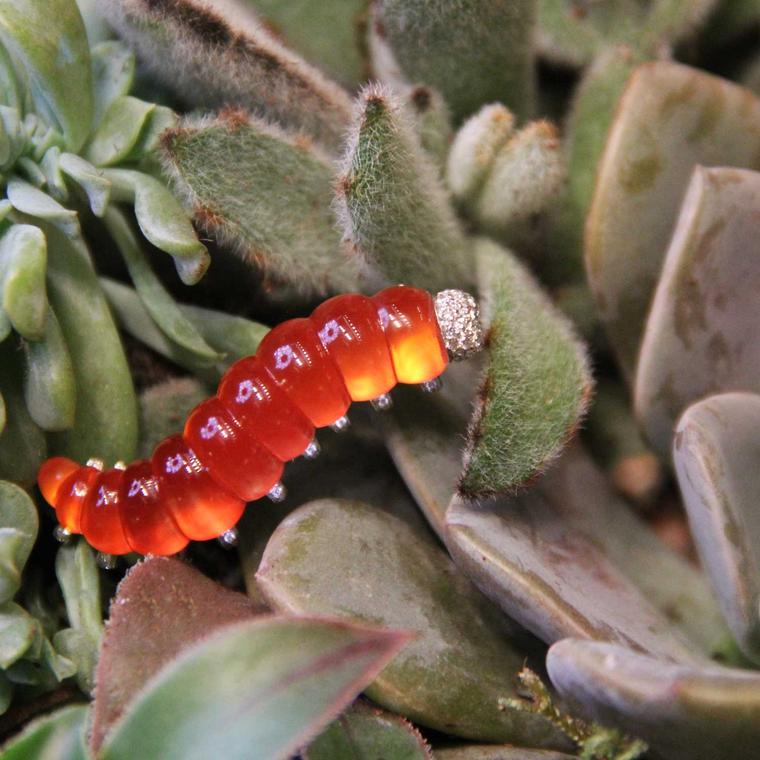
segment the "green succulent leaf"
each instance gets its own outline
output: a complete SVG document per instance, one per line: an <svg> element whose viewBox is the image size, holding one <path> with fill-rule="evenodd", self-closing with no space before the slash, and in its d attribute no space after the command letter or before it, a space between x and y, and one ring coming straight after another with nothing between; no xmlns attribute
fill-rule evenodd
<svg viewBox="0 0 760 760"><path fill-rule="evenodd" d="M489 322L489 364L470 428L460 492L468 498L513 492L544 469L572 436L584 413L590 395L592 382L585 350L577 341L570 326L554 308L522 265L506 251L484 239L477 242L478 271L484 303L484 312Z"/></svg>
<svg viewBox="0 0 760 760"><path fill-rule="evenodd" d="M660 275L646 325L635 381L635 401L636 413L651 444L664 458L668 457L676 421L681 412L691 403L710 394L732 390L760 391L760 346L755 338L760 310L755 283L760 274L753 243L760 230L757 208L760 203L760 173L730 168L698 169L693 174Z"/></svg>
<svg viewBox="0 0 760 760"><path fill-rule="evenodd" d="M176 128L179 122L179 116L171 109L164 106L156 105L149 115L144 124L138 140L125 160L138 164L149 173L160 174L160 148L165 131Z"/></svg>
<svg viewBox="0 0 760 760"><path fill-rule="evenodd" d="M344 236L362 258L386 280L437 289L462 285L470 280L472 267L469 247L448 200L436 167L423 151L407 114L387 89L371 84L359 96L357 111L338 183L338 212Z"/></svg>
<svg viewBox="0 0 760 760"><path fill-rule="evenodd" d="M356 268L343 252L330 205L334 171L329 161L305 139L290 136L262 121L239 114L202 122L185 122L164 137L163 146L166 165L179 193L187 198L187 205L193 208L196 224L222 242L232 245L244 259L259 266L275 280L286 281L303 290L319 293L348 290L356 287Z"/></svg>
<svg viewBox="0 0 760 760"><path fill-rule="evenodd" d="M248 620L261 611L247 596L224 588L188 565L174 558L153 558L136 565L119 586L111 606L108 624L97 668L91 745L95 753L99 750L107 733L142 690L152 676L192 645L222 627ZM150 649L145 647L146 641L152 642ZM172 620L172 625L167 627L166 620Z"/></svg>
<svg viewBox="0 0 760 760"><path fill-rule="evenodd" d="M0 102L10 110L18 112L22 111L24 106L24 98L26 94L22 89L15 73L12 60L4 46L0 44Z"/></svg>
<svg viewBox="0 0 760 760"><path fill-rule="evenodd" d="M725 668L713 664L681 665L648 656L614 644L567 639L557 643L548 651L547 666L551 679L561 696L604 725L614 725L645 740L663 757L696 760L732 760L737 757L750 757L760 739L760 676L757 672Z"/></svg>
<svg viewBox="0 0 760 760"><path fill-rule="evenodd" d="M10 482L0 481L0 605L9 602L20 587L21 575L37 536L38 528L38 518L37 511L29 495L21 488Z"/></svg>
<svg viewBox="0 0 760 760"><path fill-rule="evenodd" d="M103 170L104 177L111 182L114 200L133 203L137 222L148 241L161 250L173 256L177 271L184 284L191 285L197 283L206 272L210 259L207 249L198 239L189 218L176 199L163 183L151 176L135 170L109 168Z"/></svg>
<svg viewBox="0 0 760 760"><path fill-rule="evenodd" d="M38 426L47 431L64 430L73 426L75 420L76 398L76 384L73 365L59 322L53 311L48 307L44 335L40 341L28 341L23 343L25 365L24 382L24 395L29 414Z"/></svg>
<svg viewBox="0 0 760 760"><path fill-rule="evenodd" d="M760 396L748 393L727 393L709 397L690 406L679 421L673 450L676 472L702 565L710 578L719 604L737 642L745 655L756 662L760 660L760 559L756 550L760 527L755 506L760 492L760 474L757 465L760 448L757 432L760 421Z"/></svg>
<svg viewBox="0 0 760 760"><path fill-rule="evenodd" d="M28 724L21 733L8 741L2 748L3 760L28 760L32 758L39 760L54 760L58 759L73 760L90 760L85 745L85 735L88 709L87 705L71 705L63 708Z"/></svg>
<svg viewBox="0 0 760 760"><path fill-rule="evenodd" d="M51 435L51 448L78 461L85 461L94 455L110 462L120 459L128 461L134 456L137 440L137 409L133 384L120 338L84 243L72 241L50 226L45 230L50 253L48 265L48 288L51 304L60 324L73 363L77 389L75 424L71 429Z"/></svg>
<svg viewBox="0 0 760 760"><path fill-rule="evenodd" d="M93 116L93 93L90 54L85 28L75 0L47 0L44 4L34 0L5 0L0 7L0 39L17 65L22 68L30 84L30 89L37 111L60 129L70 150L77 151L82 147L91 129Z"/></svg>
<svg viewBox="0 0 760 760"><path fill-rule="evenodd" d="M677 63L659 62L639 66L630 77L616 113L597 174L596 188L586 227L585 254L589 279L612 345L627 376L633 375L646 317L681 200L696 163L756 168L760 159L760 102L747 90L727 81Z"/></svg>
<svg viewBox="0 0 760 760"><path fill-rule="evenodd" d="M84 540L80 540L60 548L56 557L56 575L64 597L70 627L57 632L53 640L55 647L75 664L75 671L80 688L86 693L90 693L93 687L94 671L101 639L103 635L103 626L100 599L100 582L93 551Z"/></svg>
<svg viewBox="0 0 760 760"><path fill-rule="evenodd" d="M360 699L340 716L321 734L314 740L302 754L306 760L380 760L387 757L396 760L432 760L433 756L429 747L421 735L413 725L399 716L381 710Z"/></svg>
<svg viewBox="0 0 760 760"><path fill-rule="evenodd" d="M143 755L167 758L200 758L215 754L223 756L244 756L254 759L288 756L330 720L388 663L408 640L408 636L400 632L354 626L323 620L269 618L230 625L190 649L157 674L108 738L101 754L103 760L115 760Z"/></svg>
<svg viewBox="0 0 760 760"><path fill-rule="evenodd" d="M2 307L15 329L24 337L30 340L40 340L44 336L46 317L48 311L45 278L47 259L47 247L44 234L38 227L24 224L14 224L4 232L0 241L0 282L2 286Z"/></svg>
<svg viewBox="0 0 760 760"><path fill-rule="evenodd" d="M45 153L40 162L39 166L40 170L44 176L44 181L48 191L52 197L60 202L65 202L68 198L68 191L60 164L61 150L57 145L53 145Z"/></svg>
<svg viewBox="0 0 760 760"><path fill-rule="evenodd" d="M180 0L171 4L147 5L137 0L107 0L107 18L150 67L156 77L175 89L191 105L206 108L240 106L261 116L273 118L286 127L311 135L330 148L337 150L350 115L350 102L346 92L276 40L251 13L236 13L222 5L211 7L196 0Z"/></svg>
<svg viewBox="0 0 760 760"><path fill-rule="evenodd" d="M22 608L13 602L5 602L0 607L0 668L7 669L24 655L31 646L38 633L38 628L35 620Z"/></svg>
<svg viewBox="0 0 760 760"><path fill-rule="evenodd" d="M424 149L442 171L446 165L446 161L453 135L453 130L450 111L442 96L435 90L429 87L419 85L406 88L403 94L403 99L414 120L415 130Z"/></svg>
<svg viewBox="0 0 760 760"><path fill-rule="evenodd" d="M101 119L84 152L84 157L96 166L110 166L123 162L135 146L146 123L155 109L155 105L131 96L119 96L111 102Z"/></svg>
<svg viewBox="0 0 760 760"><path fill-rule="evenodd" d="M41 219L54 225L70 238L75 238L81 235L81 230L78 216L76 212L64 207L49 195L25 181L13 176L9 181L6 188L7 198L15 209L23 214ZM42 178L44 183L44 174Z"/></svg>
<svg viewBox="0 0 760 760"><path fill-rule="evenodd" d="M98 43L91 48L94 95L94 124L99 125L102 118L113 102L129 93L133 84L135 72L135 61L133 53L121 42L113 40L107 40Z"/></svg>
<svg viewBox="0 0 760 760"><path fill-rule="evenodd" d="M71 153L64 153L60 155L59 163L61 171L79 185L84 191L89 201L92 212L98 217L102 217L108 205L110 198L111 185L100 170L81 157Z"/></svg>
<svg viewBox="0 0 760 760"><path fill-rule="evenodd" d="M388 44L407 81L427 84L441 92L452 111L456 121L460 121L488 102L502 101L521 117L530 116L534 103L534 64L532 40L535 26L535 3L530 0L519 0L509 3L492 0L473 0L465 4L451 0L380 0L375 7L377 32Z"/></svg>
<svg viewBox="0 0 760 760"><path fill-rule="evenodd" d="M579 756L546 750L531 750L520 747L515 747L510 745L476 744L440 747L436 747L435 754L436 760L570 760Z"/></svg>
<svg viewBox="0 0 760 760"><path fill-rule="evenodd" d="M459 573L443 551L395 516L356 500L326 499L310 502L289 515L277 528L267 546L255 580L267 600L276 610L297 615L331 615L414 631L418 635L367 689L367 695L378 703L418 723L460 736L490 741L509 741L528 746L562 746L562 741L545 719L500 708L500 698L513 694L513 679L525 656L514 648L503 620Z"/></svg>

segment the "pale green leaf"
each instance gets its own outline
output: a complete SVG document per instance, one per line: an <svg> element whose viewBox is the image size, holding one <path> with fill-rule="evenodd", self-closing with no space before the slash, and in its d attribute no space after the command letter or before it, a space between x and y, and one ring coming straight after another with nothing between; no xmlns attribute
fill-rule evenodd
<svg viewBox="0 0 760 760"><path fill-rule="evenodd" d="M48 222L54 225L71 238L78 236L81 232L78 216L76 212L66 208L44 192L25 181L13 176L9 181L6 189L7 197L15 209L22 213Z"/></svg>
<svg viewBox="0 0 760 760"><path fill-rule="evenodd" d="M110 182L104 177L103 172L79 156L71 153L63 153L60 158L60 169L84 190L88 198L92 212L97 216L103 216L110 200Z"/></svg>
<svg viewBox="0 0 760 760"><path fill-rule="evenodd" d="M90 760L85 744L85 735L88 707L84 705L71 705L63 708L28 724L20 734L10 739L1 749L4 760L78 760Z"/></svg>
<svg viewBox="0 0 760 760"><path fill-rule="evenodd" d="M93 83L94 91L94 124L99 124L104 113L115 100L128 94L132 87L135 73L135 61L133 53L121 42L114 40L106 40L94 45L91 52L92 58Z"/></svg>
<svg viewBox="0 0 760 760"><path fill-rule="evenodd" d="M120 163L130 154L138 140L145 124L155 109L155 105L131 96L122 96L117 98L109 105L84 151L84 157L96 166L108 166Z"/></svg>

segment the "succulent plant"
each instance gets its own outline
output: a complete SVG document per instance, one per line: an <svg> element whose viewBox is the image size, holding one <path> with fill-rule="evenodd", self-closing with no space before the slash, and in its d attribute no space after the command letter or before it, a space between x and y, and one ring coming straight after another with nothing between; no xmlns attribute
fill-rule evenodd
<svg viewBox="0 0 760 760"><path fill-rule="evenodd" d="M0 6L0 156L6 197L0 201L1 352L0 519L0 702L10 735L4 757L145 757L466 758L523 760L757 757L760 734L760 559L757 555L760 436L759 268L752 253L760 199L760 106L757 71L760 7L756 0L608 0L604 4L550 0L164 0L105 0L11 0ZM288 497L282 504L250 507L240 526L237 552L197 543L180 558L135 560L116 588L81 541L50 551L51 515L35 508L34 474L46 451L111 460L149 454L158 439L175 430L233 360L254 353L270 324L308 311L317 299L348 290L370 292L396 281L435 290L456 286L477 294L489 336L484 357L449 368L443 392L427 396L414 387L394 391L395 409L378 417L359 407L347 433L323 436L321 459L288 465ZM200 287L180 292L174 273L146 255L143 239L172 255L182 283L193 284L213 264ZM112 598L104 628L100 599Z"/></svg>

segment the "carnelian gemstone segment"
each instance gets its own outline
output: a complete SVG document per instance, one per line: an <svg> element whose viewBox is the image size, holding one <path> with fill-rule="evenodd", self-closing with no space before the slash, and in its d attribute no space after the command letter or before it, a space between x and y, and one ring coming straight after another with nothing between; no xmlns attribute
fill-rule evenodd
<svg viewBox="0 0 760 760"><path fill-rule="evenodd" d="M370 298L357 294L348 294L331 298L319 306L310 317L322 344L339 369L352 401L366 401L374 399L392 389L396 382L390 351L378 315L376 306Z"/></svg>
<svg viewBox="0 0 760 760"><path fill-rule="evenodd" d="M41 467L38 473L38 485L42 494L45 499L53 508L57 508L58 494L60 488L66 479L75 472L80 469L80 465L70 459L63 457L54 457L47 460Z"/></svg>
<svg viewBox="0 0 760 760"><path fill-rule="evenodd" d="M183 534L192 540L206 540L217 537L234 526L243 514L245 502L214 481L193 451L178 434L166 439L157 446L151 458L152 471L157 480L161 500Z"/></svg>
<svg viewBox="0 0 760 760"><path fill-rule="evenodd" d="M423 383L438 377L445 369L448 359L436 317L432 295L423 290L405 286L394 286L384 290L373 297L390 350L397 381L401 383Z"/></svg>
<svg viewBox="0 0 760 760"><path fill-rule="evenodd" d="M345 414L350 404L350 399L339 370L323 346L310 320L304 318L289 320L274 328L265 336L257 352L257 356L275 380L278 386L305 415L315 427L324 427L334 422Z"/></svg>
<svg viewBox="0 0 760 760"><path fill-rule="evenodd" d="M98 474L91 486L82 506L81 526L82 532L90 545L104 553L118 555L129 553L131 549L125 535L122 523L120 505L120 493L125 471L118 469L111 469Z"/></svg>
<svg viewBox="0 0 760 760"><path fill-rule="evenodd" d="M279 479L283 470L283 463L256 441L254 437L239 424L218 398L214 397L199 404L191 413L185 426L183 437L209 471L212 478L244 501L253 501L267 494Z"/></svg>
<svg viewBox="0 0 760 760"><path fill-rule="evenodd" d="M86 497L91 490L100 473L98 469L86 466L82 466L69 476L58 489L56 497L56 511L59 524L73 534L83 533L81 520L84 502Z"/></svg>
<svg viewBox="0 0 760 760"><path fill-rule="evenodd" d="M221 381L216 395L243 427L247 430L265 447L281 461L287 461L301 455L313 438L315 431L310 421L289 399L279 388L275 381L257 357L247 357L233 364Z"/></svg>
<svg viewBox="0 0 760 760"><path fill-rule="evenodd" d="M188 539L177 527L160 494L157 478L154 476L150 462L143 460L139 460L128 467L124 472L119 500L124 534L132 550L142 554L169 555L177 553L188 544Z"/></svg>

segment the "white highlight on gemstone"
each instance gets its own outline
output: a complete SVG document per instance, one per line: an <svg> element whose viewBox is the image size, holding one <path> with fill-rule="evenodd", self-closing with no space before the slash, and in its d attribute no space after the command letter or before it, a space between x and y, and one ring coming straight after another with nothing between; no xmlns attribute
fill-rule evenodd
<svg viewBox="0 0 760 760"><path fill-rule="evenodd" d="M73 486L71 491L72 495L79 497L84 497L87 492L86 484L82 481L76 481Z"/></svg>
<svg viewBox="0 0 760 760"><path fill-rule="evenodd" d="M274 352L275 366L276 368L281 370L287 368L292 362L294 358L294 352L292 348L289 344L287 344L280 347Z"/></svg>
<svg viewBox="0 0 760 760"><path fill-rule="evenodd" d="M378 315L381 325L384 330L386 329L390 321L390 315L388 311L385 307L380 307L378 310Z"/></svg>
<svg viewBox="0 0 760 760"><path fill-rule="evenodd" d="M329 320L318 333L318 335L324 346L336 340L340 335L340 328L338 322L335 320Z"/></svg>
<svg viewBox="0 0 760 760"><path fill-rule="evenodd" d="M98 490L98 498L96 502L96 506L102 506L106 504L109 500L108 491L101 485Z"/></svg>
<svg viewBox="0 0 760 760"><path fill-rule="evenodd" d="M143 488L141 480L135 478L130 485L128 492L128 497L133 497L141 492L145 495L147 495L146 489Z"/></svg>
<svg viewBox="0 0 760 760"><path fill-rule="evenodd" d="M235 399L237 403L242 404L248 402L254 393L254 383L250 380L243 380L238 387L238 392Z"/></svg>
<svg viewBox="0 0 760 760"><path fill-rule="evenodd" d="M178 453L166 459L165 468L165 472L172 474L176 473L184 467L185 463L184 459L181 454Z"/></svg>
<svg viewBox="0 0 760 760"><path fill-rule="evenodd" d="M201 427L199 432L201 437L205 440L209 440L222 430L220 423L216 417L210 417L205 425Z"/></svg>

